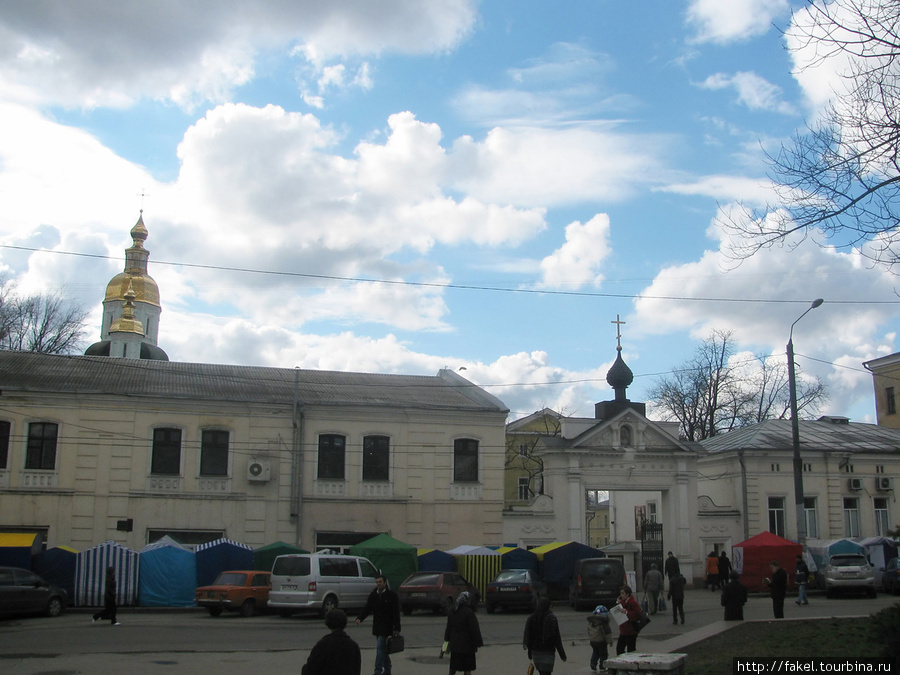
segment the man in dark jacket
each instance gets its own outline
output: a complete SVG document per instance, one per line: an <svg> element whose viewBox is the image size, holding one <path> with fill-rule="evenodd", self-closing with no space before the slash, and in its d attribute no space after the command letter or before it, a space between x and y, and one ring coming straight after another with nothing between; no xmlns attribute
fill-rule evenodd
<svg viewBox="0 0 900 675"><path fill-rule="evenodd" d="M747 589L739 580L739 574L733 570L730 575L730 580L725 586L721 595L721 604L724 608L724 621L743 620L743 607L746 603L748 598L748 593Z"/></svg>
<svg viewBox="0 0 900 675"><path fill-rule="evenodd" d="M672 551L668 551L667 558L664 564L664 574L670 581L675 575L680 573L680 565L678 560L674 555Z"/></svg>
<svg viewBox="0 0 900 675"><path fill-rule="evenodd" d="M678 623L678 618L680 614L681 623L684 624L684 605L686 578L680 572L676 572L676 574L670 578L670 585L668 597L672 604L673 618L673 624Z"/></svg>
<svg viewBox="0 0 900 675"><path fill-rule="evenodd" d="M325 623L331 632L318 641L311 651L306 663L302 668L301 675L361 675L361 653L358 645L345 631L348 619L343 610L333 609L326 614Z"/></svg>
<svg viewBox="0 0 900 675"><path fill-rule="evenodd" d="M784 602L786 594L788 580L786 571L780 565L777 561L773 561L769 564L772 571L772 577L766 580L770 587L770 593L773 603L774 618L784 618Z"/></svg>
<svg viewBox="0 0 900 675"><path fill-rule="evenodd" d="M388 638L399 635L401 628L399 599L396 593L388 588L387 581L383 574L379 574L376 578L376 588L370 593L365 608L355 621L359 625L369 614L373 614L373 624L372 633L376 638L375 675L391 675L391 661L387 647Z"/></svg>

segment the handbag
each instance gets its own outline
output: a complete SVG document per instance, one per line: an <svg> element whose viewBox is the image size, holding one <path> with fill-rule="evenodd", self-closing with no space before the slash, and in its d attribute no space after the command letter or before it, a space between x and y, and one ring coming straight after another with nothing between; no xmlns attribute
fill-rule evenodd
<svg viewBox="0 0 900 675"><path fill-rule="evenodd" d="M643 614L647 614L649 611L649 605L648 600L646 596L644 596L640 604L641 609Z"/></svg>
<svg viewBox="0 0 900 675"><path fill-rule="evenodd" d="M388 654L392 654L404 651L405 647L405 638L401 635L388 637L387 644L387 650Z"/></svg>
<svg viewBox="0 0 900 675"><path fill-rule="evenodd" d="M641 616L637 619L632 622L636 631L639 632L651 622L651 620L648 614L645 610L642 610Z"/></svg>

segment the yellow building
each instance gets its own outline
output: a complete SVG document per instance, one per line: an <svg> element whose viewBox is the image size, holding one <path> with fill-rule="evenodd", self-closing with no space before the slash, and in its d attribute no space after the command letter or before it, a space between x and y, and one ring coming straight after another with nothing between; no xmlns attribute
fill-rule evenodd
<svg viewBox="0 0 900 675"><path fill-rule="evenodd" d="M873 380L875 393L876 413L877 425L900 429L900 416L897 412L897 395L900 391L900 353L896 353L869 361L862 364L873 373Z"/></svg>

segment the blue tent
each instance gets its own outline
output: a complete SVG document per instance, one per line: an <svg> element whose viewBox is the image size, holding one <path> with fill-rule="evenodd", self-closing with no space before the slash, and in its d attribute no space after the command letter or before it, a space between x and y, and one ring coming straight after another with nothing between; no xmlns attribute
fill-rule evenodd
<svg viewBox="0 0 900 675"><path fill-rule="evenodd" d="M32 570L32 558L42 550L43 543L39 534L11 533L0 533L0 565L17 567Z"/></svg>
<svg viewBox="0 0 900 675"><path fill-rule="evenodd" d="M434 549L421 548L417 550L418 556L418 570L430 572L456 572L456 558L452 555L442 551Z"/></svg>
<svg viewBox="0 0 900 675"><path fill-rule="evenodd" d="M607 557L604 552L577 542L555 542L531 550L537 556L539 576L547 584L548 594L552 599L560 599L567 598L574 568L575 561L586 558L598 558Z"/></svg>
<svg viewBox="0 0 900 675"><path fill-rule="evenodd" d="M502 547L497 549L501 556L501 565L503 569L527 569L536 572L538 565L538 559L536 554L530 551L521 548L513 547Z"/></svg>
<svg viewBox="0 0 900 675"><path fill-rule="evenodd" d="M106 569L111 566L116 568L117 594L117 605L130 606L137 604L140 559L138 553L123 546L112 540L108 541L76 555L75 596L75 606L100 606L104 604Z"/></svg>
<svg viewBox="0 0 900 675"><path fill-rule="evenodd" d="M197 587L211 585L222 571L235 570L253 570L253 552L252 547L223 538L200 545L196 548Z"/></svg>
<svg viewBox="0 0 900 675"><path fill-rule="evenodd" d="M165 536L159 540L143 548L140 553L139 598L139 605L145 607L159 607L163 606L182 607L194 606L194 592L197 575L196 557L193 551L183 546L169 536Z"/></svg>
<svg viewBox="0 0 900 675"><path fill-rule="evenodd" d="M75 582L77 551L66 547L54 547L40 553L33 558L33 571L47 581L64 589L68 594L70 599L74 602L75 592Z"/></svg>

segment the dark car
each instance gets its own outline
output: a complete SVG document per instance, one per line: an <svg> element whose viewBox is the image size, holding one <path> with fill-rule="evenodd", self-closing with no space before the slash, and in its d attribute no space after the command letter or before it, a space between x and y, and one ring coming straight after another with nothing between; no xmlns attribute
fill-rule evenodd
<svg viewBox="0 0 900 675"><path fill-rule="evenodd" d="M526 609L534 612L538 598L546 593L546 585L537 578L531 570L523 569L507 569L500 571L496 577L487 585L485 597L485 604L487 612L493 614L498 606L505 610L512 608Z"/></svg>
<svg viewBox="0 0 900 675"><path fill-rule="evenodd" d="M592 609L600 604L610 608L615 604L621 587L627 584L626 572L623 563L617 559L605 557L601 558L585 558L575 562L569 596L570 605L577 610L584 609Z"/></svg>
<svg viewBox="0 0 900 675"><path fill-rule="evenodd" d="M242 616L247 617L266 608L269 599L270 585L270 573L258 571L226 571L219 574L213 585L195 588L195 601L198 606L206 608L212 617L220 616L223 611L238 611Z"/></svg>
<svg viewBox="0 0 900 675"><path fill-rule="evenodd" d="M458 573L446 572L417 572L409 576L399 587L397 591L402 611L406 615L411 614L414 609L428 609L435 612L448 613L453 606L458 595L464 591L470 593L470 605L475 608L480 598L479 590Z"/></svg>
<svg viewBox="0 0 900 675"><path fill-rule="evenodd" d="M896 595L900 592L900 558L895 558L888 561L882 576L882 583L884 592Z"/></svg>
<svg viewBox="0 0 900 675"><path fill-rule="evenodd" d="M25 569L13 567L0 567L0 614L6 615L27 614L42 614L52 617L58 616L69 604L68 594L61 588L49 583L35 573Z"/></svg>

